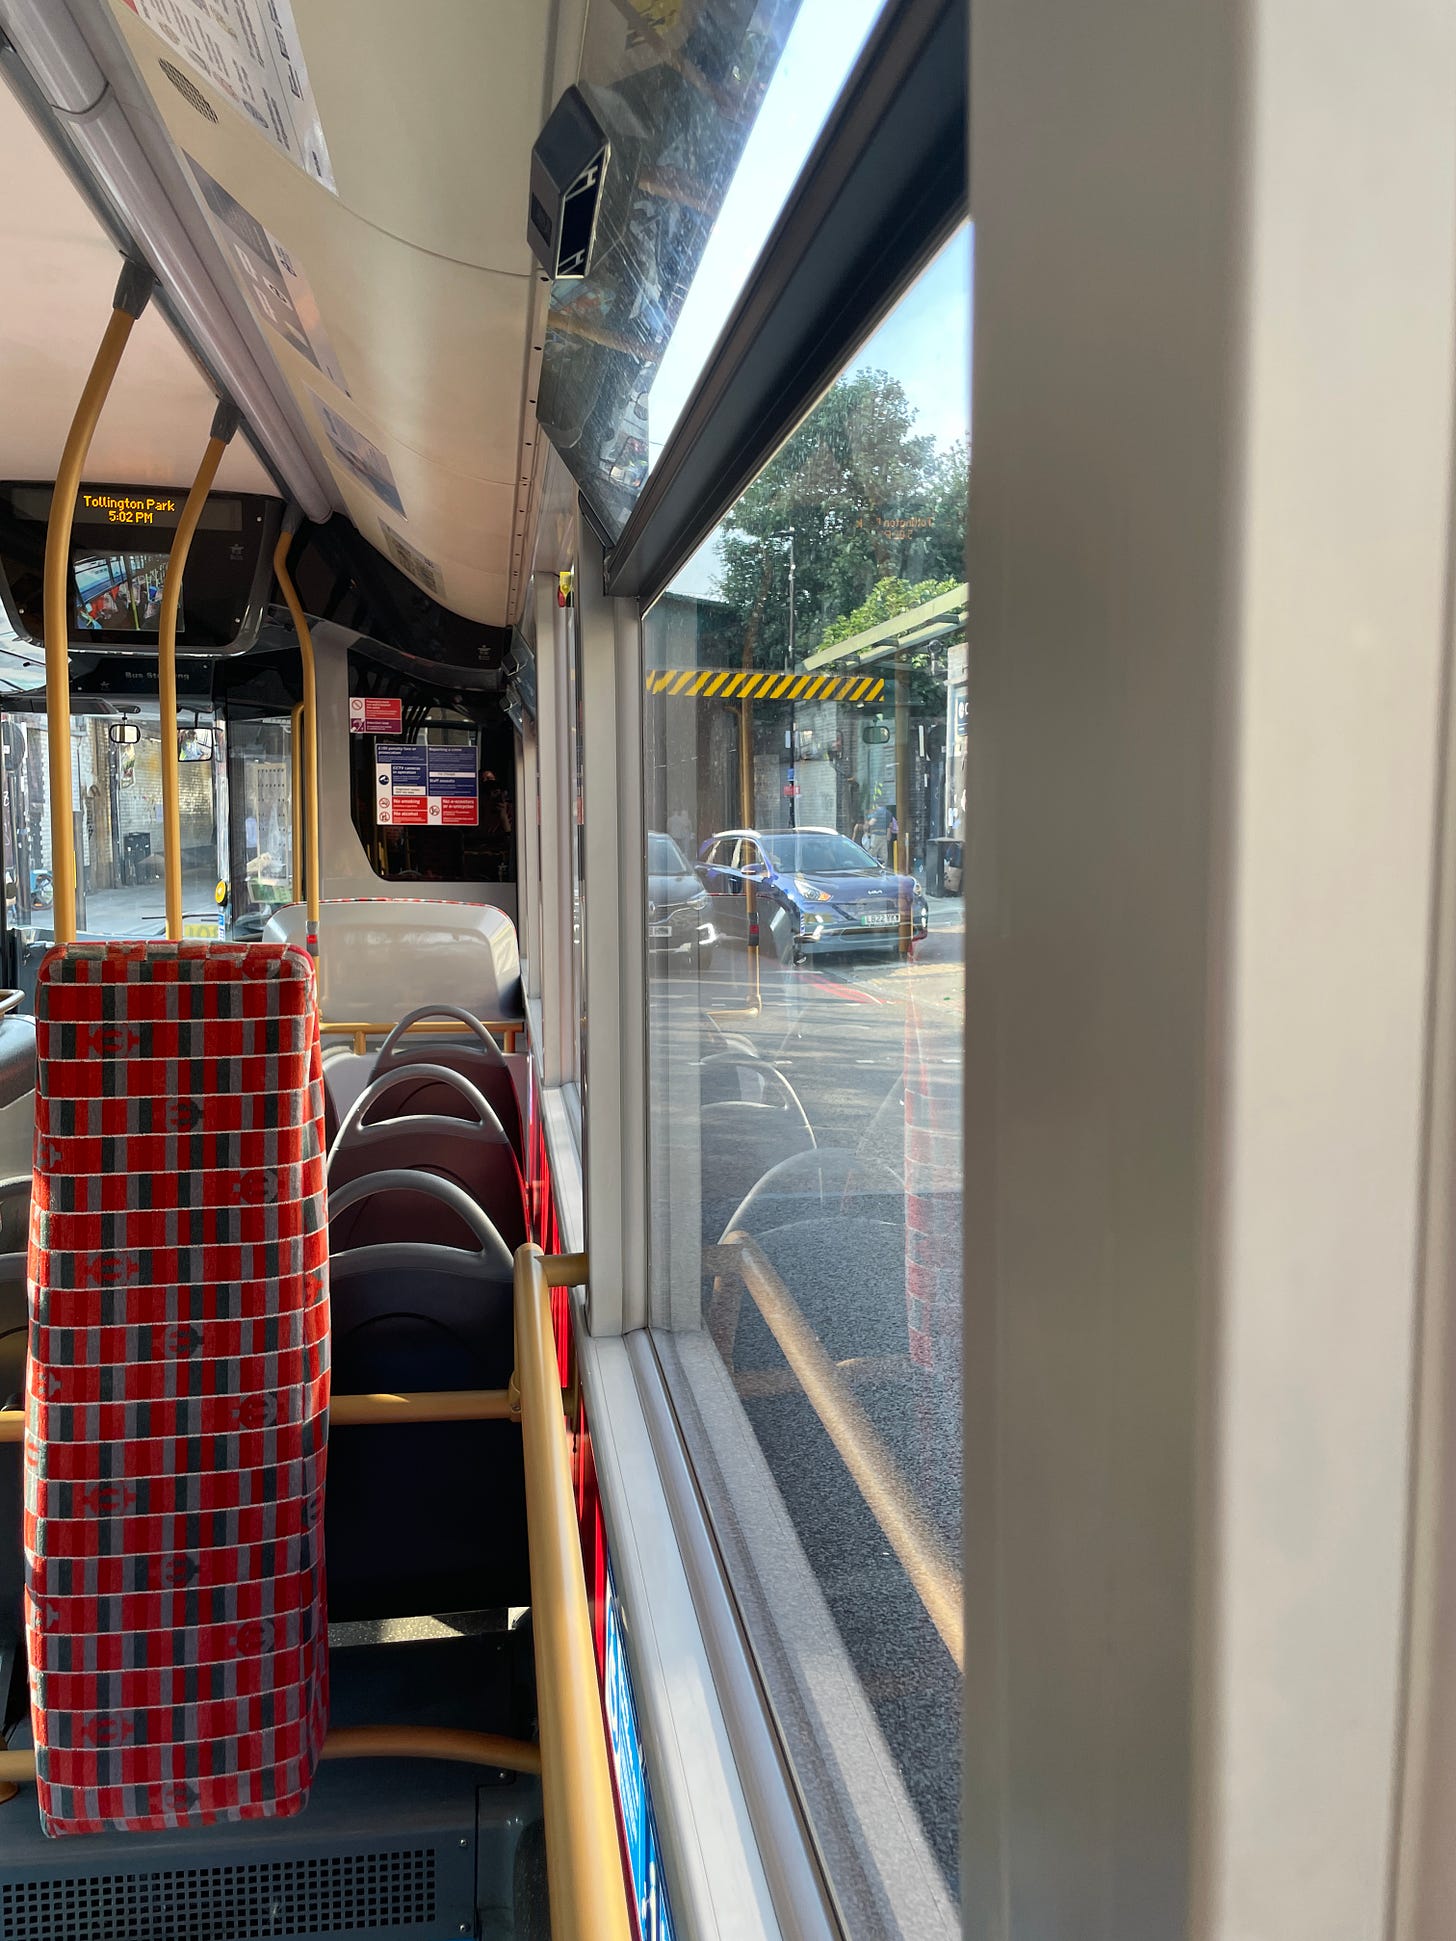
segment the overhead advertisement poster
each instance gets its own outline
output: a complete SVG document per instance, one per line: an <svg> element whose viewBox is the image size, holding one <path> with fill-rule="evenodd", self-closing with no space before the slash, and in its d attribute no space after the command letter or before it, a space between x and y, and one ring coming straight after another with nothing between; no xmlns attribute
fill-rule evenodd
<svg viewBox="0 0 1456 1941"><path fill-rule="evenodd" d="M325 330L312 288L291 253L191 156L186 157L210 212L227 233L234 257L242 272L243 286L255 311L347 396L349 388Z"/></svg>
<svg viewBox="0 0 1456 1941"><path fill-rule="evenodd" d="M327 439L336 459L352 476L402 516L404 509L386 455L365 436L314 393L313 402L320 416Z"/></svg>
<svg viewBox="0 0 1456 1941"><path fill-rule="evenodd" d="M478 825L478 758L475 746L443 748L378 742L375 747L375 791L376 825L382 827L415 826L457 827Z"/></svg>
<svg viewBox="0 0 1456 1941"><path fill-rule="evenodd" d="M337 189L294 18L292 0L124 0L131 10L211 85L226 95L259 132L309 175L333 193Z"/></svg>

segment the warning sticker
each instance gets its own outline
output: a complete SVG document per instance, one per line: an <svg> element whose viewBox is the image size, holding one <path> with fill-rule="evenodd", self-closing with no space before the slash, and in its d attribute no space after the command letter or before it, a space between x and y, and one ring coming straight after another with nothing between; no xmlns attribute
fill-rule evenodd
<svg viewBox="0 0 1456 1941"><path fill-rule="evenodd" d="M428 752L424 746L378 743L375 749L376 821L380 827L427 823L427 786Z"/></svg>
<svg viewBox="0 0 1456 1941"><path fill-rule="evenodd" d="M390 555L396 565L436 596L441 594L441 576L434 562L419 552L385 522L381 520L380 525Z"/></svg>
<svg viewBox="0 0 1456 1941"><path fill-rule="evenodd" d="M350 734L397 735L402 732L402 699L398 697L356 697L349 699L349 730Z"/></svg>
<svg viewBox="0 0 1456 1941"><path fill-rule="evenodd" d="M478 826L478 760L475 746L440 748L379 742L375 748L375 804L377 826Z"/></svg>
<svg viewBox="0 0 1456 1941"><path fill-rule="evenodd" d="M124 0L134 13L209 83L226 95L260 133L318 182L335 193L336 186L293 15L292 0Z"/></svg>
<svg viewBox="0 0 1456 1941"><path fill-rule="evenodd" d="M379 448L320 399L315 392L313 398L329 443L337 460L351 475L403 517L404 509L386 456Z"/></svg>
<svg viewBox="0 0 1456 1941"><path fill-rule="evenodd" d="M444 826L476 826L478 822L478 764L474 744L464 747L431 748L428 755L427 814L429 823Z"/></svg>
<svg viewBox="0 0 1456 1941"><path fill-rule="evenodd" d="M349 387L323 326L317 301L307 280L293 255L191 156L186 157L209 210L223 230L242 274L243 286L255 311L347 396Z"/></svg>

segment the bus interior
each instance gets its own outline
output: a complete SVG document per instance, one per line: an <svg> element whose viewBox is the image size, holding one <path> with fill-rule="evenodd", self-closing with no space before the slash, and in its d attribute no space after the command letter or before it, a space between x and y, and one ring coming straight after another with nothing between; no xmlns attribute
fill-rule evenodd
<svg viewBox="0 0 1456 1941"><path fill-rule="evenodd" d="M960 1715L958 1268L968 375L931 380L937 320L968 333L963 8L761 4L429 6L410 24L314 1L8 0L0 8L0 143L10 184L0 437L0 1456L0 1934L10 1937L634 1936L955 1929ZM610 587L675 436L682 450L706 369L774 229L824 219L837 196L837 289L876 269L727 486L679 487L654 589ZM851 243L849 170L916 121L931 189L907 219L903 152ZM751 1648L734 1612L737 1579L770 1621ZM846 443L839 507L825 516L823 468Z"/></svg>
<svg viewBox="0 0 1456 1941"><path fill-rule="evenodd" d="M1451 455L1456 414L1456 9L1446 0L1162 7L1131 1L783 0L0 0L0 1941L951 1941L1448 1941L1456 1931L1456 1493L1456 780Z"/></svg>

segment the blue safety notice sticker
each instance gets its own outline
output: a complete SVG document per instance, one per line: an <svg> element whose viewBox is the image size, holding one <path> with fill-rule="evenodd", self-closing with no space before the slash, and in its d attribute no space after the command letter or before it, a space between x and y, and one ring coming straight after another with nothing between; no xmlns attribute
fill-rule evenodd
<svg viewBox="0 0 1456 1941"><path fill-rule="evenodd" d="M674 1932L662 1863L660 1842L642 1748L617 1594L608 1560L604 1683L606 1711L641 1941L673 1941Z"/></svg>

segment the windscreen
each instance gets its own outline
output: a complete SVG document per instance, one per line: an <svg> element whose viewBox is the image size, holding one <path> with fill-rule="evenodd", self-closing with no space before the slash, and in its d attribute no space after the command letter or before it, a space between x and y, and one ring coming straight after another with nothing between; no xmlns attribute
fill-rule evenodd
<svg viewBox="0 0 1456 1941"><path fill-rule="evenodd" d="M785 836L774 836L767 839L764 846L772 864L779 871L795 871L811 874L864 874L877 868L875 861L866 851L845 837L830 832L807 831Z"/></svg>
<svg viewBox="0 0 1456 1941"><path fill-rule="evenodd" d="M648 837L647 865L649 875L667 876L689 874L690 868L676 842L668 835L658 832L649 832Z"/></svg>

